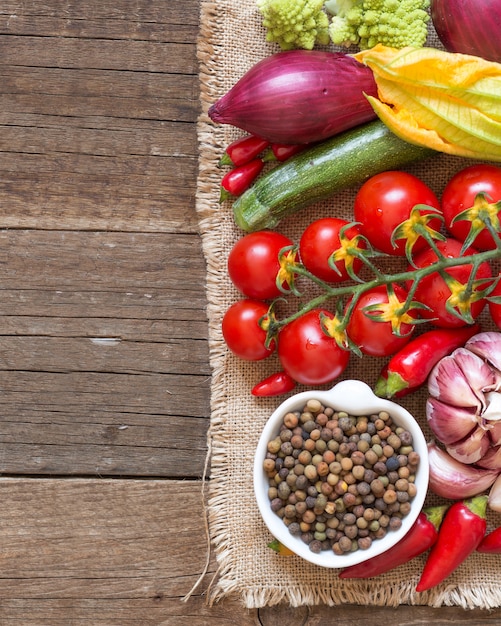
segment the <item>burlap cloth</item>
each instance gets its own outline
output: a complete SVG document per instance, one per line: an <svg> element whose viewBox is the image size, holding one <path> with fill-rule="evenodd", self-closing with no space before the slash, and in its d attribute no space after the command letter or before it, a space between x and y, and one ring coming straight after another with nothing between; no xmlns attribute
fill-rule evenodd
<svg viewBox="0 0 501 626"><path fill-rule="evenodd" d="M220 97L258 60L278 50L277 46L264 43L264 33L254 0L220 0L201 3L201 24L198 54L200 64L201 110L198 126L200 157L196 204L207 267L207 285L210 357L213 374L211 393L211 416L208 440L210 457L210 479L208 489L208 521L212 548L217 556L218 574L206 591L209 603L215 602L230 593L238 594L247 608L254 608L286 601L294 606L323 603L331 605L343 603L395 606L400 604L445 605L487 608L501 606L501 562L499 557L474 554L442 585L426 593L417 594L414 590L425 559L419 558L379 578L365 581L341 581L337 571L314 566L297 557L281 557L266 546L271 537L260 517L253 495L252 474L253 454L263 425L280 400L252 398L249 390L256 382L277 369L275 357L256 364L242 362L228 353L221 335L222 314L239 296L230 282L226 270L227 252L242 234L234 224L230 203L219 204L219 189L222 172L217 163L227 145L242 133L228 126L213 126L207 115L207 108ZM283 221L278 229L296 241L306 225L316 218L329 214L352 219L352 203L356 189L352 189ZM424 179L439 195L449 175L468 164L465 160L441 155L407 169ZM361 379L373 386L382 365L381 360L353 357L343 377ZM426 433L430 435L424 417L425 390L402 402L418 419ZM490 514L489 527L501 524L501 516ZM436 35L430 32L429 45L436 45Z"/></svg>

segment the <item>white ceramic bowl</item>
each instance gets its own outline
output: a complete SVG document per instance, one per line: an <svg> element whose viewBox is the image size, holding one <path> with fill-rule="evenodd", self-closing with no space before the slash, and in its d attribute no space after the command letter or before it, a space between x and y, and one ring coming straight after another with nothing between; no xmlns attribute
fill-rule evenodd
<svg viewBox="0 0 501 626"><path fill-rule="evenodd" d="M401 540L411 527L422 509L428 486L429 475L427 445L424 435L419 425L409 412L397 403L377 397L366 383L355 380L347 380L339 383L327 391L307 391L293 395L278 406L265 425L256 449L254 464L254 488L258 506L263 519L271 534L296 554L308 561L317 565L330 568L341 568L367 560L387 550ZM400 529L388 532L383 538L374 541L368 550L359 550L342 555L337 555L329 549L315 554L301 539L290 534L287 527L279 516L271 510L268 494L268 480L263 469L263 461L266 455L268 442L276 436L285 414L290 411L301 410L309 399L319 399L323 404L356 416L372 414L381 411L387 411L396 423L410 431L413 438L413 446L420 456L420 462L416 476L417 495L413 498L411 512L403 518Z"/></svg>

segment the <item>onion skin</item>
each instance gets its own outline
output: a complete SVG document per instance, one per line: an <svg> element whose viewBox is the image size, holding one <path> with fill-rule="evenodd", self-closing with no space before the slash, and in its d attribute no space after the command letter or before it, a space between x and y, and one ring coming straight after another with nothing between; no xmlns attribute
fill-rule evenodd
<svg viewBox="0 0 501 626"><path fill-rule="evenodd" d="M345 53L320 51L292 50L270 55L256 64L219 100L209 108L208 115L214 123L229 124L274 143L299 144L317 142L369 121L377 117L364 94L377 96L377 89L372 71Z"/></svg>
<svg viewBox="0 0 501 626"><path fill-rule="evenodd" d="M499 35L499 23L501 19L501 0L431 0L430 10L433 24L438 36L446 49L450 52L468 54L482 57L490 61L501 62L501 39Z"/></svg>

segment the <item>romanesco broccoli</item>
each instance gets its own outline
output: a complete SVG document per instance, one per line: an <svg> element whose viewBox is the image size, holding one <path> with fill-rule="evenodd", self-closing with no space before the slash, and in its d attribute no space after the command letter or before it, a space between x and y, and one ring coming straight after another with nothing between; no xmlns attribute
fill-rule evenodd
<svg viewBox="0 0 501 626"><path fill-rule="evenodd" d="M329 25L329 18L323 10L324 0L256 0L258 8L263 16L263 25L267 30L266 41L278 43L283 51L297 48L301 48L311 50L316 44L327 45L330 41L328 29Z"/></svg>
<svg viewBox="0 0 501 626"><path fill-rule="evenodd" d="M349 46L356 45L361 49L369 49L380 43L389 47L400 48L407 46L422 47L426 40L429 17L428 8L431 0L326 0L325 7L327 11L333 15L329 28L330 38L335 45Z"/></svg>

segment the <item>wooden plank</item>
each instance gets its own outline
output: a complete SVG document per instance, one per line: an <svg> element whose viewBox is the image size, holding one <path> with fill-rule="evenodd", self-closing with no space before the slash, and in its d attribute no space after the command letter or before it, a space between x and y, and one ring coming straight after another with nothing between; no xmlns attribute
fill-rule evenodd
<svg viewBox="0 0 501 626"><path fill-rule="evenodd" d="M90 230L197 233L198 229L196 214L187 207L194 204L196 163L196 158L118 156L113 158L75 154L46 155L42 158L24 153L0 153L0 169L3 175L0 185L4 206L0 219L0 228L33 228L75 230Z"/></svg>
<svg viewBox="0 0 501 626"><path fill-rule="evenodd" d="M46 336L49 328L52 337L81 337L83 327L88 337L97 344L103 339L103 346L108 339L141 343L156 342L172 342L172 347L179 346L186 353L194 347L198 354L206 353L206 347L194 345L196 340L206 340L207 326L203 305L191 294L185 295L180 293L176 300L178 307L177 311L165 306L156 298L157 304L152 303L149 307L141 306L140 300L147 299L150 295L130 292L126 295L127 303L116 302L119 297L98 292L82 294L61 291L56 294L52 294L42 291L20 291L3 293L4 300L1 304L0 310L11 310L16 314L2 315L1 326L3 335L29 338ZM106 315L81 318L81 307L86 305L90 299L104 309L106 302L110 302ZM34 302L40 310L40 316L33 315ZM27 349L31 349L32 345L28 339L24 344ZM127 318L123 319L123 307L127 307ZM207 363L200 371L206 371ZM26 315L21 314L23 310L27 311ZM194 308L189 308L192 301ZM50 306L59 307L51 310ZM170 299L167 294L164 299ZM143 324L137 320L144 320Z"/></svg>
<svg viewBox="0 0 501 626"><path fill-rule="evenodd" d="M113 291L122 293L128 289L141 289L143 293L153 295L164 289L186 292L194 289L203 300L204 296L202 279L205 275L205 262L202 256L199 238L190 235L157 233L70 232L58 231L0 230L0 262L4 269L0 278L0 287L36 288L41 286L49 290L71 286L73 290L88 291Z"/></svg>
<svg viewBox="0 0 501 626"><path fill-rule="evenodd" d="M52 0L43 4L36 0L24 1L20 12L19 0L8 0L0 5L0 32L11 34L34 34L46 36L124 38L136 38L169 41L195 42L198 32L199 10L199 2L173 2L166 5L165 0L134 0L116 0L111 4L96 0L80 1L74 9L68 4L67 0Z"/></svg>
<svg viewBox="0 0 501 626"><path fill-rule="evenodd" d="M163 157L105 157L60 154L41 159L37 155L21 154L0 155L0 169L3 175L0 185L4 206L0 219L0 228L32 228L74 230L91 230L194 233L198 231L197 216L186 208L194 202L195 187L193 181L197 165L195 158L190 159ZM121 174L129 168L131 175ZM176 182L177 187L173 187L172 181Z"/></svg>
<svg viewBox="0 0 501 626"><path fill-rule="evenodd" d="M12 35L19 34L30 34L38 36L63 36L68 38L119 39L125 38L151 41L186 42L195 40L198 32L198 13L195 3L170 3L167 10L165 2L140 2L130 12L131 4L129 0L121 3L113 3L115 11L106 13L99 10L105 3L93 2L91 18L82 19L78 14L68 11L68 2L51 2L51 11L38 10L38 6L32 7L34 14L12 15L6 10L5 5L18 3L3 3L0 12L0 32ZM60 5L60 11L54 12L52 5Z"/></svg>
<svg viewBox="0 0 501 626"><path fill-rule="evenodd" d="M22 66L73 68L83 67L108 70L113 69L133 71L142 71L146 68L151 72L165 72L179 74L194 74L198 70L195 47L189 43L153 42L146 41L93 39L5 35L0 35L0 55L5 65Z"/></svg>
<svg viewBox="0 0 501 626"><path fill-rule="evenodd" d="M163 157L170 155L177 128L175 124L167 122L155 128L145 128L143 124L138 128L105 129L91 128L75 128L70 124L58 127L25 126L25 127L3 126L1 130L0 151L5 152L20 152L24 154L42 154L47 146L50 133L50 153L70 153L112 157L118 155L152 156ZM180 143L178 155L193 154L191 142L185 146Z"/></svg>
<svg viewBox="0 0 501 626"><path fill-rule="evenodd" d="M56 130L61 128L75 130L92 129L111 132L129 132L141 129L148 135L160 130L168 136L176 127L166 122L194 122L199 110L196 88L192 75L155 74L155 79L145 72L111 72L105 71L83 72L79 70L55 70L48 68L29 70L9 67L0 72L3 87L1 98L0 124L7 126L24 126L35 129L50 128ZM164 123L160 126L155 123L158 119Z"/></svg>
<svg viewBox="0 0 501 626"><path fill-rule="evenodd" d="M69 373L24 372L0 372L0 412L2 416L0 424L0 473L5 474L123 476L201 477L205 462L210 377L206 375L122 375L115 373Z"/></svg>
<svg viewBox="0 0 501 626"><path fill-rule="evenodd" d="M196 342L189 339L177 339L171 343L166 337L162 342L132 341L114 335L83 338L37 337L0 337L0 350L4 356L0 367L0 371L48 372L78 372L107 373L129 375L147 375L166 374L189 375L194 372L206 376L210 373L207 364L207 350L204 341Z"/></svg>
<svg viewBox="0 0 501 626"><path fill-rule="evenodd" d="M199 238L191 235L164 234L5 230L0 232L0 264L3 270L0 279L0 308L2 335L59 337L111 337L138 342L167 341L173 338L190 340L207 339L205 307L205 265ZM30 329L30 317L37 327Z"/></svg>
<svg viewBox="0 0 501 626"><path fill-rule="evenodd" d="M151 99L194 100L193 104L197 104L196 99L198 83L196 76L188 74L150 73L145 69L135 72L116 70L101 70L81 68L73 69L61 69L57 67L22 67L1 65L0 69L2 81L2 98L9 94L18 94L26 98L23 102L34 111L41 109L47 115L49 107L45 108L45 98L51 96L63 96L75 98L75 102L88 102L91 97L99 96L106 103L106 97L111 98L114 105L121 99L127 99L135 105L137 99L148 101ZM99 114L104 114L101 110L95 111L94 106L99 105L100 100L96 97L91 109L94 118ZM135 107L130 107L128 117L135 112ZM114 108L107 110L113 118ZM19 107L9 113L19 112ZM37 94L37 98L29 97ZM1 111L2 116L7 111Z"/></svg>

